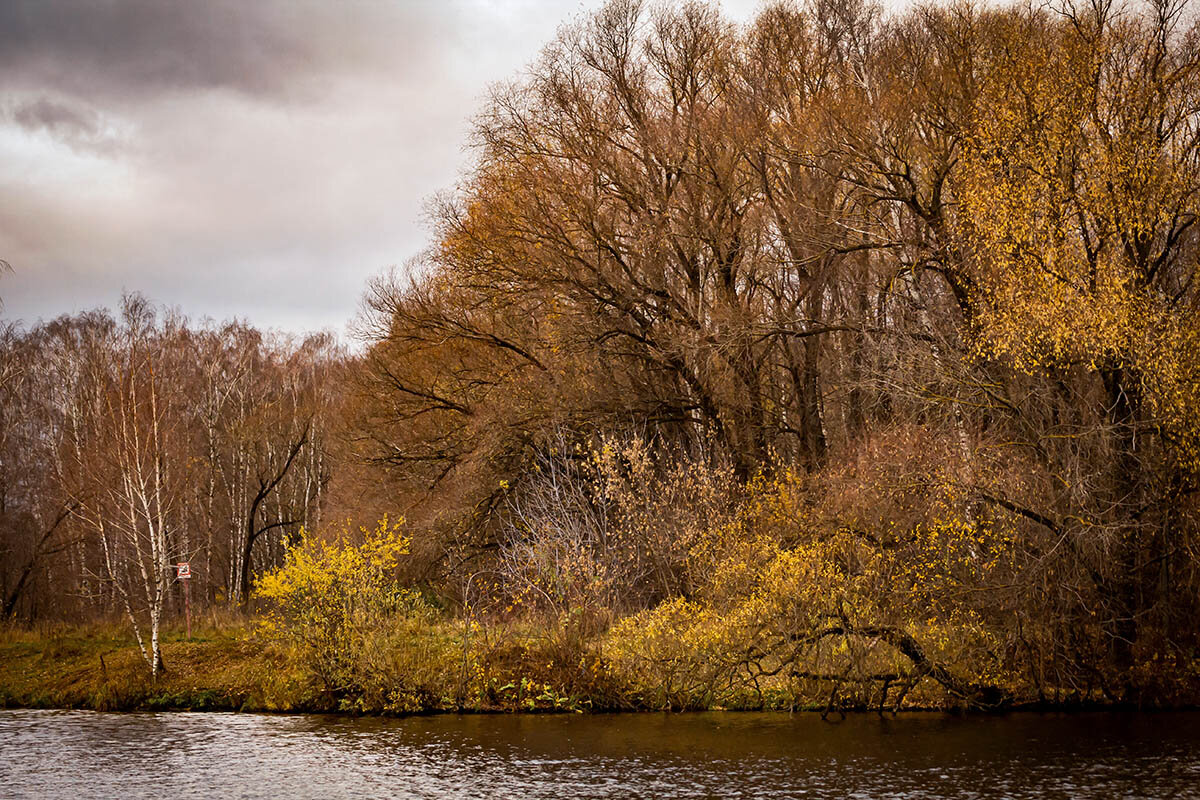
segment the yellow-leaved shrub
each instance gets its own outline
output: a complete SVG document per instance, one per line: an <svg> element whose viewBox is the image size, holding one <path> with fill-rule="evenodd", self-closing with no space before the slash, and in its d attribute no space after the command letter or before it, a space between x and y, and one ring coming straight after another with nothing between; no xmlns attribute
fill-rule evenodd
<svg viewBox="0 0 1200 800"><path fill-rule="evenodd" d="M696 537L687 562L696 588L690 597L672 599L622 620L609 631L604 652L616 673L645 706L667 708L845 706L899 705L917 686L923 702L942 702L946 692L960 700L986 703L1012 679L1004 671L996 632L975 606L978 588L1006 573L1007 540L991 523L956 517L950 507L942 507L945 519L924 521L882 539L849 525L823 526L797 500L804 486L796 476L784 472L775 478L750 481L737 520Z"/></svg>
<svg viewBox="0 0 1200 800"><path fill-rule="evenodd" d="M389 711L411 711L435 706L448 691L453 674L453 638L443 632L436 613L416 592L400 587L394 578L400 558L407 553L409 542L401 533L402 522L392 522L385 516L374 529L360 528L356 538L345 528L333 539L306 536L288 551L284 565L259 579L256 595L268 604L259 632L285 649L293 661L307 671L320 690L337 698L342 707Z"/></svg>

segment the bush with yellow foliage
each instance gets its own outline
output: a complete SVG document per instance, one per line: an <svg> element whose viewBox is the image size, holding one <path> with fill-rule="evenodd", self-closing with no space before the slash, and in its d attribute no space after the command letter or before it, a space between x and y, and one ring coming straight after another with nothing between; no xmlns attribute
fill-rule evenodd
<svg viewBox="0 0 1200 800"><path fill-rule="evenodd" d="M345 527L333 540L307 535L287 553L284 565L259 579L256 595L268 604L259 632L285 649L290 658L311 676L320 690L338 699L342 707L388 711L409 711L435 707L450 690L454 674L454 642L434 610L413 590L401 588L394 577L400 558L408 552L409 540L401 533L403 521L392 522L385 516L374 529L359 528L357 538Z"/></svg>
<svg viewBox="0 0 1200 800"><path fill-rule="evenodd" d="M805 501L806 482L794 472L783 471L773 479L760 476L748 483L736 521L698 536L687 559L696 588L691 598L676 598L620 621L610 632L606 654L647 706L668 708L751 707L892 707L901 705L915 689L922 703L985 706L1008 701L1013 680L1003 656L1004 628L980 601L979 589L1009 575L1010 544L1002 527L989 520L964 518L946 501L934 515L901 528L870 530L842 522L829 527Z"/></svg>

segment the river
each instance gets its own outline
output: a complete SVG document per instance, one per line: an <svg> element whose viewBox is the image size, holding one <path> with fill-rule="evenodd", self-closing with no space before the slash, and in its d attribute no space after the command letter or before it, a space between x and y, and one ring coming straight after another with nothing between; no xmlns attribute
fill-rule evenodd
<svg viewBox="0 0 1200 800"><path fill-rule="evenodd" d="M861 715L825 722L817 715L729 713L532 716L442 716L395 719L205 713L115 714L89 712L0 710L0 796L23 798L467 798L677 798L1200 797L1200 713L1144 714L1022 714L958 717L937 714Z"/></svg>

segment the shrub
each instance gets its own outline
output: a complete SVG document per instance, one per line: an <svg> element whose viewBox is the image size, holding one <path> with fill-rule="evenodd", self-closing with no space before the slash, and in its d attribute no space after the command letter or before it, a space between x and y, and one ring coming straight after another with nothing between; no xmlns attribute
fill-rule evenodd
<svg viewBox="0 0 1200 800"><path fill-rule="evenodd" d="M258 596L270 604L261 628L264 634L283 645L294 659L319 681L324 690L339 695L360 694L371 681L369 664L377 660L377 650L388 640L397 620L422 611L424 604L415 593L398 586L393 577L400 557L408 551L408 540L400 534L402 522L391 523L385 516L372 531L361 527L362 543L353 543L346 529L333 541L307 536L287 553L284 565L258 580Z"/></svg>
<svg viewBox="0 0 1200 800"><path fill-rule="evenodd" d="M673 708L824 705L842 707L898 705L919 686L923 701L989 706L1005 701L1013 676L1005 669L996 629L976 606L986 602L977 590L1007 576L1006 535L989 524L954 518L948 507L946 519L883 532L891 538L845 525L823 529L795 495L804 484L786 472L775 478L753 478L734 522L693 537L687 563L697 585L689 597L672 599L620 621L609 632L604 649L618 676L635 687L646 705Z"/></svg>

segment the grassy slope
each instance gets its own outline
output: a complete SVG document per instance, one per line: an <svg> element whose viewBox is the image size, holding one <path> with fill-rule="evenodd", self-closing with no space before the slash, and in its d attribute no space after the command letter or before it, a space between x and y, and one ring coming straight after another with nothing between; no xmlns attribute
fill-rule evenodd
<svg viewBox="0 0 1200 800"><path fill-rule="evenodd" d="M253 622L227 622L195 631L190 642L179 630L168 630L161 639L166 672L154 683L131 635L120 626L78 627L59 626L31 631L0 629L0 707L79 708L102 710L215 710L398 713L418 711L536 711L629 708L609 687L589 686L573 693L551 687L563 684L539 649L518 644L493 648L487 664L472 658L471 689L464 695L458 693L461 653L445 630L433 630L398 641L374 666L385 684L397 670L422 673L399 691L386 689L348 699L325 692L281 651L255 636ZM430 648L427 641L437 638L437 646Z"/></svg>
<svg viewBox="0 0 1200 800"><path fill-rule="evenodd" d="M513 627L487 642L476 632L470 643L479 649L464 663L460 625L444 622L398 630L393 638L374 649L361 670L369 679L353 693L338 695L321 689L317 681L284 652L256 636L254 622L236 618L211 622L198 628L189 642L180 630L167 630L162 645L167 671L154 682L129 632L118 624L86 627L57 626L30 631L0 628L0 707L81 708L100 710L214 710L397 713L440 711L553 711L630 710L660 706L652 686L629 686L614 678L602 662L578 649L552 647L544 629ZM822 698L796 699L745 696L721 698L721 705L730 708L778 708L822 708ZM905 708L945 708L945 699L928 680L907 698ZM1104 704L1099 698L1085 704ZM1193 705L1184 699L1177 706Z"/></svg>
<svg viewBox="0 0 1200 800"><path fill-rule="evenodd" d="M58 628L34 632L7 631L0 635L0 706L95 708L101 710L162 709L217 709L268 708L261 690L273 664L261 658L261 648L248 640L242 628L212 629L200 632L187 642L180 632L171 631L164 637L163 653L168 672L156 682L151 682L146 664L128 633L111 625L95 629Z"/></svg>

